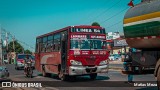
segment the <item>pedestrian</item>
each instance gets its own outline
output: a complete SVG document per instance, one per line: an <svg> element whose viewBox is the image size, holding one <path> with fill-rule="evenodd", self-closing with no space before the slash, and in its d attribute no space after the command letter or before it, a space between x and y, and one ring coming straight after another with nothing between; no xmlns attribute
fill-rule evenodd
<svg viewBox="0 0 160 90"><path fill-rule="evenodd" d="M128 73L128 83L133 83L133 74L131 73L132 71ZM133 51L133 49L131 48L129 48L128 57L129 55L129 61L132 62L132 58L131 55ZM128 69L129 71L129 68Z"/></svg>
<svg viewBox="0 0 160 90"><path fill-rule="evenodd" d="M131 58L132 50L131 48L130 48L128 53L126 53L123 64L124 68L125 71L128 77L127 78L127 82L129 83L133 83L133 75L130 71L132 70L129 68L132 61L132 56Z"/></svg>
<svg viewBox="0 0 160 90"><path fill-rule="evenodd" d="M128 76L128 83L133 83L133 75L129 73Z"/></svg>

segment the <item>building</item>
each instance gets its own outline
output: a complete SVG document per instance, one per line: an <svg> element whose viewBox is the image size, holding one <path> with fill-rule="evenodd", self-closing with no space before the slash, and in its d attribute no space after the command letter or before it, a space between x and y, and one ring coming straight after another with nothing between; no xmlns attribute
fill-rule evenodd
<svg viewBox="0 0 160 90"><path fill-rule="evenodd" d="M108 51L109 49L111 53L109 54L122 54L126 52L128 52L129 46L128 48L128 44L127 44L125 39L124 38L124 34L123 33L115 32L108 32L107 35L107 39L106 37L107 41L107 45Z"/></svg>

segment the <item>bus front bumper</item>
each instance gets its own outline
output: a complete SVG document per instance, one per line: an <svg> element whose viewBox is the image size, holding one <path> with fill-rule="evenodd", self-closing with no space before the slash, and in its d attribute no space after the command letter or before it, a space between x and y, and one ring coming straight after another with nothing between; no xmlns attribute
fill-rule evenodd
<svg viewBox="0 0 160 90"><path fill-rule="evenodd" d="M84 66L70 66L69 69L69 75L82 75L96 73L107 73L108 71L108 65L104 65L100 66L96 66L92 67Z"/></svg>

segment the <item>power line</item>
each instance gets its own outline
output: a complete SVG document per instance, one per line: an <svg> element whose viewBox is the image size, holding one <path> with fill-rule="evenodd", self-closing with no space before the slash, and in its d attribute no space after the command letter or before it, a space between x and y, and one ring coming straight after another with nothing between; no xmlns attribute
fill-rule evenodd
<svg viewBox="0 0 160 90"><path fill-rule="evenodd" d="M2 28L1 30L6 33L8 33L8 37L10 36L11 37L13 41L17 41L23 45L24 45L30 48L31 49L33 49L35 48L30 45L16 38L15 37L14 35ZM8 39L9 39L10 38L8 38ZM34 50L32 50L32 51L33 51Z"/></svg>
<svg viewBox="0 0 160 90"><path fill-rule="evenodd" d="M107 11L111 9L122 1L123 0L120 0L114 4L110 7L98 15L92 20L89 22L91 22L98 18L102 15L106 13Z"/></svg>
<svg viewBox="0 0 160 90"><path fill-rule="evenodd" d="M86 16L88 17L85 18L86 21L86 18L89 19L93 18L91 17L94 13L95 15L95 11L91 11L93 12L87 12L90 14ZM113 0L108 0L110 1L106 0L108 1L101 6L105 5L111 1ZM82 18L79 22L83 21L83 20ZM98 8L98 10L99 10L99 9ZM87 19L87 21L88 21L88 20Z"/></svg>
<svg viewBox="0 0 160 90"><path fill-rule="evenodd" d="M128 7L124 9L114 15L107 19L102 22L105 22L116 16L121 13L127 9L128 9ZM111 25L105 28L110 28L124 21L122 20L121 20L117 22L116 23ZM140 1L138 0L136 3L138 3Z"/></svg>
<svg viewBox="0 0 160 90"><path fill-rule="evenodd" d="M124 9L117 13L105 20L100 23L103 23L111 19L116 16L117 16L123 12L124 11L128 9L128 7Z"/></svg>
<svg viewBox="0 0 160 90"><path fill-rule="evenodd" d="M116 25L122 22L121 20L119 21L118 22L111 25L105 28L111 28L111 27Z"/></svg>
<svg viewBox="0 0 160 90"><path fill-rule="evenodd" d="M109 18L101 22L102 23L103 23L111 19L116 16L117 16L123 12L124 11L130 8L130 7L127 6L127 7L122 10L119 12L115 14ZM136 2L137 4L139 0Z"/></svg>

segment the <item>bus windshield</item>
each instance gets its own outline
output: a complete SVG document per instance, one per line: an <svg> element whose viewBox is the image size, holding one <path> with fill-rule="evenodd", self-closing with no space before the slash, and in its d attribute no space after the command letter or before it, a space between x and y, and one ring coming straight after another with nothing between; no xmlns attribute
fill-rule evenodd
<svg viewBox="0 0 160 90"><path fill-rule="evenodd" d="M79 39L75 40L72 39L71 42L71 49L81 49L84 50L82 49L87 50L102 49L106 49L106 41L98 39L92 39L78 40Z"/></svg>

